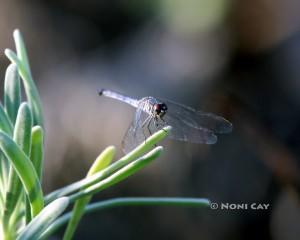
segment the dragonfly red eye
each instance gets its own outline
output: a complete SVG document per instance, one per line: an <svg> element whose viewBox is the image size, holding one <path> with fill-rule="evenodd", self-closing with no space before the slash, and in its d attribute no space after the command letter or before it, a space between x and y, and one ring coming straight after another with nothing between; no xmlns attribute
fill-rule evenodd
<svg viewBox="0 0 300 240"><path fill-rule="evenodd" d="M158 115L161 111L161 107L160 104L155 104L154 106L154 110Z"/></svg>
<svg viewBox="0 0 300 240"><path fill-rule="evenodd" d="M167 108L166 104L162 103L158 103L160 104L154 104L154 109L155 113L161 117L163 117L165 114L167 110Z"/></svg>
<svg viewBox="0 0 300 240"><path fill-rule="evenodd" d="M167 111L167 107L166 104L162 103L158 104L155 104L154 106L154 110L159 116L161 113L165 113Z"/></svg>

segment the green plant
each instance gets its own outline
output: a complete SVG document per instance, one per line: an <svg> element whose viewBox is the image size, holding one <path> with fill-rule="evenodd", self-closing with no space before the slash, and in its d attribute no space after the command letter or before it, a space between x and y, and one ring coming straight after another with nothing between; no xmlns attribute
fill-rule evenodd
<svg viewBox="0 0 300 240"><path fill-rule="evenodd" d="M157 205L197 207L209 205L209 201L205 199L181 198L116 198L89 204L93 195L129 177L159 156L164 148L155 145L166 136L172 127L166 127L152 135L142 144L119 160L112 163L115 153L115 148L111 146L105 149L94 162L85 178L44 196L41 185L44 147L43 114L41 101L31 73L25 46L20 32L16 29L13 35L16 46L16 53L6 48L5 53L12 63L7 67L4 86L4 106L0 105L0 230L0 238L4 240L15 239L46 239L59 228L68 223L64 236L64 240L71 239L83 214L113 207L133 205ZM73 210L61 216L69 204L74 204ZM21 86L24 86L26 95L24 103L21 94Z"/></svg>

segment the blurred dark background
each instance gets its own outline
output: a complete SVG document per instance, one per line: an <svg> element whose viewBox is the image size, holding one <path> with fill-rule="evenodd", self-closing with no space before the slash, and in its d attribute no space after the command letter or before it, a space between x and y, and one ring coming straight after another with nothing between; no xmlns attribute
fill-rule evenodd
<svg viewBox="0 0 300 240"><path fill-rule="evenodd" d="M121 142L134 110L128 106L112 100L97 97L97 89L104 87L119 91L136 97L159 96L170 99L207 111L218 113L233 122L234 128L232 134L220 136L217 144L212 146L166 141L163 156L151 165L127 180L97 195L93 200L98 200L121 196L161 196L206 197L217 203L270 203L270 210L231 210L189 209L166 207L132 207L113 209L85 216L82 221L74 239L201 239L205 240L224 239L300 239L300 210L299 206L300 182L299 158L300 154L300 80L300 2L296 0L230 0L202 0L102 1L34 0L28 1L2 0L0 4L0 49L13 48L12 31L18 27L23 34L27 45L33 74L39 88L45 110L46 126L46 158L44 174L44 185L46 193L50 191L84 177L90 165L101 150L110 144L118 147L118 157L122 156ZM2 77L9 62L1 53L0 66ZM59 234L53 239L62 238Z"/></svg>

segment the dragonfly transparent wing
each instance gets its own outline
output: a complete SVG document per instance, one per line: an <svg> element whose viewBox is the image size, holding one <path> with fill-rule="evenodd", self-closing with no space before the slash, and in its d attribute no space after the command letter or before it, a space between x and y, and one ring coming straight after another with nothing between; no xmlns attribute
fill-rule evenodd
<svg viewBox="0 0 300 240"><path fill-rule="evenodd" d="M172 129L169 135L170 138L173 139L182 141L186 141L194 143L196 143L213 144L217 142L217 137L212 131L205 128L198 128L192 127L184 122L181 118L177 118L177 116L172 116L172 113L168 113L164 116L165 124L168 125L172 126Z"/></svg>
<svg viewBox="0 0 300 240"><path fill-rule="evenodd" d="M169 137L175 139L184 141L188 141L196 143L214 144L217 140L217 136L213 133L229 133L232 129L232 124L225 119L219 116L212 113L208 113L196 110L181 104L176 103L168 100L159 100L164 103L168 106L168 110L163 118L167 124L173 127Z"/></svg>
<svg viewBox="0 0 300 240"><path fill-rule="evenodd" d="M168 111L166 115L168 114L173 117L177 119L179 119L185 124L191 127L200 129L203 128L207 129L215 133L228 133L232 131L232 124L227 120L222 117L215 114L196 110L190 107L168 100L162 99L164 100L159 100L165 103L168 107Z"/></svg>
<svg viewBox="0 0 300 240"><path fill-rule="evenodd" d="M122 142L123 150L126 154L132 150L141 143L150 135L152 134L152 132L150 133L147 128L148 127L144 124L148 123L145 121L151 121L153 120L149 119L149 115L141 110L141 109L137 108L134 119L133 120L126 132Z"/></svg>

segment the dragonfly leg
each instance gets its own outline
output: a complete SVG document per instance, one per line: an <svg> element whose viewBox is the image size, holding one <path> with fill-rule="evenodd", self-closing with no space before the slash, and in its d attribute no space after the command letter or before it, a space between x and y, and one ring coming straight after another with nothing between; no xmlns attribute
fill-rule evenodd
<svg viewBox="0 0 300 240"><path fill-rule="evenodd" d="M156 121L156 127L158 127L160 125L162 127L166 126L167 122L161 117L158 118L164 123L158 123L160 122ZM162 130L166 132L167 131L162 128Z"/></svg>
<svg viewBox="0 0 300 240"><path fill-rule="evenodd" d="M147 119L147 126L148 132L151 136L152 134L152 133L150 129L151 119L152 121L152 116L149 116ZM158 145L155 144L154 146L156 147ZM146 141L146 135L145 137L145 143ZM155 123L156 122L155 119L157 118L154 118Z"/></svg>
<svg viewBox="0 0 300 240"><path fill-rule="evenodd" d="M152 134L152 133L150 129L150 125L151 121L149 121L148 126L147 125L148 129L148 130L150 134L151 136ZM154 118L155 123L156 127L158 126L157 119L158 118ZM154 147L157 147L157 144L154 144Z"/></svg>
<svg viewBox="0 0 300 240"><path fill-rule="evenodd" d="M149 121L148 120L147 128L150 135L152 135L152 133L150 129L151 117Z"/></svg>

